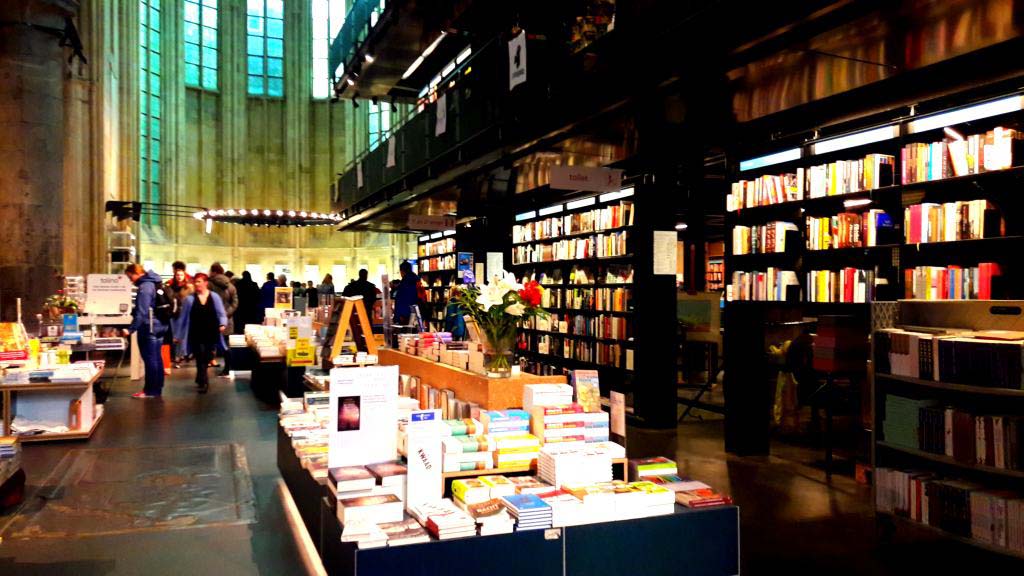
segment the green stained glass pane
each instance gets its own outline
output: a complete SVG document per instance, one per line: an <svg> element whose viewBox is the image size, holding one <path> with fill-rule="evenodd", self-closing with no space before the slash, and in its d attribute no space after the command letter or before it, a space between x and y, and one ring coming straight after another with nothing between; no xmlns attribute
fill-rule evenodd
<svg viewBox="0 0 1024 576"><path fill-rule="evenodd" d="M267 55L275 57L283 57L283 43L281 40L271 39L267 39Z"/></svg>
<svg viewBox="0 0 1024 576"><path fill-rule="evenodd" d="M160 14L158 8L154 6L150 6L149 12L148 25L159 30L160 28Z"/></svg>
<svg viewBox="0 0 1024 576"><path fill-rule="evenodd" d="M264 71L264 60L262 57L254 56L249 56L247 62L248 69L248 73L254 75L263 75Z"/></svg>
<svg viewBox="0 0 1024 576"><path fill-rule="evenodd" d="M145 93L141 93L139 99L139 107L140 113L148 113L148 107L149 97Z"/></svg>
<svg viewBox="0 0 1024 576"><path fill-rule="evenodd" d="M146 92L148 89L148 75L146 71L142 70L139 76L140 81L139 85L141 92Z"/></svg>
<svg viewBox="0 0 1024 576"><path fill-rule="evenodd" d="M153 118L150 122L150 134L152 138L157 139L161 138L161 124L159 119Z"/></svg>
<svg viewBox="0 0 1024 576"><path fill-rule="evenodd" d="M160 55L157 53L150 53L149 64L149 70L154 73L159 74L161 70L160 63Z"/></svg>
<svg viewBox="0 0 1024 576"><path fill-rule="evenodd" d="M148 47L155 51L159 51L160 47L160 35L157 30L149 29Z"/></svg>
<svg viewBox="0 0 1024 576"><path fill-rule="evenodd" d="M195 64L188 64L187 62L185 69L185 80L187 85L192 86L199 86L200 82L199 74L200 76L199 66Z"/></svg>
<svg viewBox="0 0 1024 576"><path fill-rule="evenodd" d="M185 62L192 64L200 64L200 50L198 45L194 44L185 44Z"/></svg>
<svg viewBox="0 0 1024 576"><path fill-rule="evenodd" d="M217 90L217 70L213 68L203 68L203 87L208 90Z"/></svg>
<svg viewBox="0 0 1024 576"><path fill-rule="evenodd" d="M150 181L156 183L160 181L160 163L154 160L150 166Z"/></svg>
<svg viewBox="0 0 1024 576"><path fill-rule="evenodd" d="M264 0L247 0L247 12L249 15L264 16Z"/></svg>
<svg viewBox="0 0 1024 576"><path fill-rule="evenodd" d="M202 32L202 41L203 45L209 47L213 48L217 48L217 28L203 27Z"/></svg>
<svg viewBox="0 0 1024 576"><path fill-rule="evenodd" d="M147 159L140 157L139 171L140 179L143 181L145 181L149 173L149 168L148 170L149 163Z"/></svg>
<svg viewBox="0 0 1024 576"><path fill-rule="evenodd" d="M274 77L283 77L283 60L278 58L267 58L267 76Z"/></svg>
<svg viewBox="0 0 1024 576"><path fill-rule="evenodd" d="M143 113L140 113L139 125L140 129L140 135L143 137L147 136L148 132L149 119L147 114Z"/></svg>
<svg viewBox="0 0 1024 576"><path fill-rule="evenodd" d="M150 187L151 192L150 197L150 201L156 203L160 202L161 196L161 192L159 184L153 183ZM158 216L154 215L153 218L154 223L158 220Z"/></svg>
<svg viewBox="0 0 1024 576"><path fill-rule="evenodd" d="M247 33L249 34L261 36L264 34L264 18L257 16L249 16L247 19Z"/></svg>
<svg viewBox="0 0 1024 576"><path fill-rule="evenodd" d="M267 93L269 96L280 97L284 96L283 85L283 80L279 78L268 78L267 83L268 88Z"/></svg>
<svg viewBox="0 0 1024 576"><path fill-rule="evenodd" d="M208 7L217 8L218 4L217 0L203 0L203 5Z"/></svg>
<svg viewBox="0 0 1024 576"><path fill-rule="evenodd" d="M283 0L266 0L266 16L273 18L284 18L283 9Z"/></svg>
<svg viewBox="0 0 1024 576"><path fill-rule="evenodd" d="M150 143L151 153L153 158L159 160L160 156L160 140L151 140Z"/></svg>
<svg viewBox="0 0 1024 576"><path fill-rule="evenodd" d="M202 11L202 24L205 26L216 28L218 21L218 14L215 8L204 7Z"/></svg>
<svg viewBox="0 0 1024 576"><path fill-rule="evenodd" d="M149 75L149 89L151 93L158 94L160 93L160 76L151 72Z"/></svg>
<svg viewBox="0 0 1024 576"><path fill-rule="evenodd" d="M139 152L140 158L144 159L147 158L147 144L148 140L144 138L140 138L139 143Z"/></svg>
<svg viewBox="0 0 1024 576"><path fill-rule="evenodd" d="M283 19L268 18L266 23L267 29L267 36L270 38L283 38Z"/></svg>
<svg viewBox="0 0 1024 576"><path fill-rule="evenodd" d="M159 97L154 95L149 97L150 105L150 112L151 116L157 117L161 117L161 102Z"/></svg>
<svg viewBox="0 0 1024 576"><path fill-rule="evenodd" d="M249 75L248 80L248 93L255 95L260 95L264 94L264 80L262 76Z"/></svg>
<svg viewBox="0 0 1024 576"><path fill-rule="evenodd" d="M140 23L139 30L139 38L140 46L144 47L147 46L148 34L148 27L144 24Z"/></svg>
<svg viewBox="0 0 1024 576"><path fill-rule="evenodd" d="M146 24L147 18L147 14L148 12L147 7L144 2L140 2L139 7L139 20L140 24Z"/></svg>
<svg viewBox="0 0 1024 576"><path fill-rule="evenodd" d="M204 67L217 67L217 52L214 48L204 47L202 50L202 63Z"/></svg>
<svg viewBox="0 0 1024 576"><path fill-rule="evenodd" d="M141 69L146 69L146 66L148 58L149 51L145 46L139 45L139 61Z"/></svg>
<svg viewBox="0 0 1024 576"><path fill-rule="evenodd" d="M184 9L184 17L186 22L195 23L200 23L200 9L198 4L186 1Z"/></svg>
<svg viewBox="0 0 1024 576"><path fill-rule="evenodd" d="M264 45L263 38L255 36L249 36L247 43L247 53L251 55L255 55L259 56L263 55Z"/></svg>
<svg viewBox="0 0 1024 576"><path fill-rule="evenodd" d="M186 22L184 26L184 35L186 43L199 44L200 42L200 27L198 24Z"/></svg>

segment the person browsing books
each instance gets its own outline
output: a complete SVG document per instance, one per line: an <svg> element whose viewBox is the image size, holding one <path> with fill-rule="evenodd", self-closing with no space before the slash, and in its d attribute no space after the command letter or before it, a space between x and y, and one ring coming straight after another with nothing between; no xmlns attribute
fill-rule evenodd
<svg viewBox="0 0 1024 576"><path fill-rule="evenodd" d="M199 393L207 393L209 386L207 370L214 353L218 348L222 349L226 348L222 335L227 328L228 320L223 304L219 296L210 290L208 276L201 272L194 277L195 293L187 297L180 314L184 319L184 328L181 335L185 339L182 346L196 357L196 382Z"/></svg>
<svg viewBox="0 0 1024 576"><path fill-rule="evenodd" d="M157 303L157 290L163 290L163 279L153 271L146 271L141 265L133 263L126 268L125 274L137 288L135 306L132 313L132 322L125 331L126 335L137 334L140 353L145 369L145 382L143 391L133 394L134 399L156 398L161 396L164 382L164 368L161 355L163 340L170 328L155 308Z"/></svg>

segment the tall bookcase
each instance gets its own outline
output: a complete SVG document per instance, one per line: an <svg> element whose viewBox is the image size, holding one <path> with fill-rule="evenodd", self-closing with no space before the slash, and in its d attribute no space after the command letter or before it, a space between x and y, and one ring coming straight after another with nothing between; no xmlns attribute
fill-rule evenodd
<svg viewBox="0 0 1024 576"><path fill-rule="evenodd" d="M931 339L947 330L986 331L1024 331L1024 301L905 301L875 304L872 311L873 335L871 374L874 421L872 439L872 464L877 476L873 487L879 523L888 530L912 528L934 532L1005 555L1024 558L1024 549L1008 549L1007 528L1011 521L1004 504L998 506L985 499L975 500L971 492L1019 491L1024 482L1024 466L1019 457L1021 429L1024 425L1024 391L1021 387L1020 344L1002 340L967 339L970 344L985 352L988 365L997 365L1008 356L990 352L997 346L1017 357L1008 380L1001 381L981 376L967 376L956 364L967 364L960 354L975 352L962 347L953 355L953 342ZM908 357L912 362L895 365L895 357ZM894 327L907 329L896 335L886 330ZM911 341L906 332L925 335ZM1017 535L1024 519L1016 517ZM913 346L892 345L898 339ZM938 350L938 354L922 353L926 350Z"/></svg>
<svg viewBox="0 0 1024 576"><path fill-rule="evenodd" d="M746 410L737 404L771 401L766 397L741 392L752 358L737 345L730 346L730 330L744 330L741 317L770 317L756 309L795 308L804 316L847 315L858 317L867 330L870 302L903 299L939 300L966 294L972 298L1024 298L1024 270L1016 256L1024 247L1024 205L1018 190L1024 181L1024 150L1018 135L1000 130L1024 127L1024 94L975 93L950 96L874 114L870 118L799 133L740 155L731 192L727 198L725 276L731 300L726 305L726 376L734 385L732 414L757 414L758 423L728 421L726 425L756 436L769 434L768 405ZM931 230L931 242L919 242L914 235ZM982 209L963 208L969 201L983 201ZM822 225L809 225L809 218L829 219ZM809 276L813 271L830 271L829 277ZM751 443L763 452L768 444L758 440ZM876 225L867 244L867 222ZM776 284L756 294L762 282ZM890 223L872 214L883 210ZM751 301L738 302L754 291ZM754 229L764 225L764 236Z"/></svg>
<svg viewBox="0 0 1024 576"><path fill-rule="evenodd" d="M573 369L598 369L605 390L631 380L634 367L635 338L634 303L634 189L628 188L618 192L579 197L517 214L512 229L511 268L520 281L535 280L545 287L543 306L551 315L546 319L535 319L520 330L518 351L532 371L544 374L559 373Z"/></svg>
<svg viewBox="0 0 1024 576"><path fill-rule="evenodd" d="M417 248L419 274L426 290L428 306L426 310L420 310L424 317L424 322L430 330L439 331L444 330L444 316L450 290L454 286L461 283L458 271L458 259L456 230L446 230L420 236Z"/></svg>

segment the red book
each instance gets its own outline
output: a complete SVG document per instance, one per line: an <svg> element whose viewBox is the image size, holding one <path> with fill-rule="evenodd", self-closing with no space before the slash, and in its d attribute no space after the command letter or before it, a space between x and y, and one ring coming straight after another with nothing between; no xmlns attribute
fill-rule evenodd
<svg viewBox="0 0 1024 576"><path fill-rule="evenodd" d="M921 205L918 204L910 206L910 216L909 229L907 241L912 244L919 243L921 240Z"/></svg>
<svg viewBox="0 0 1024 576"><path fill-rule="evenodd" d="M853 268L846 268L843 270L844 278L843 286L844 292L842 302L854 302L854 290L856 270Z"/></svg>
<svg viewBox="0 0 1024 576"><path fill-rule="evenodd" d="M1001 276L1001 270L998 264L985 262L979 264L979 277L978 298L982 300L992 300L992 283L993 277Z"/></svg>

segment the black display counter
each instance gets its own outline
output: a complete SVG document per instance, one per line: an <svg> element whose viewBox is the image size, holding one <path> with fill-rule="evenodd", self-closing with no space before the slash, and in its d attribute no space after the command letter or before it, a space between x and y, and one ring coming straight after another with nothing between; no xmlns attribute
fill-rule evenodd
<svg viewBox="0 0 1024 576"><path fill-rule="evenodd" d="M677 506L675 514L637 519L490 536L464 538L407 545L359 550L356 544L340 542L342 528L336 516L336 501L327 487L318 483L302 468L286 434L278 428L278 466L312 540L316 545L328 574L368 576L404 574L445 574L459 569L493 576L556 576L642 573L646 576L669 574L700 576L727 576L739 573L739 508L731 506L692 510Z"/></svg>

